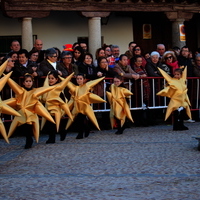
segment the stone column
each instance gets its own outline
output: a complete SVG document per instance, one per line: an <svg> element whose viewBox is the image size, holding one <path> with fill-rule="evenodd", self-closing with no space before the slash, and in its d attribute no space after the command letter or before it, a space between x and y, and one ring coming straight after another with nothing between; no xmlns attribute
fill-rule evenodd
<svg viewBox="0 0 200 200"><path fill-rule="evenodd" d="M32 29L32 18L25 17L27 18L23 18L22 21L22 48L27 50L30 51L32 49L33 45Z"/></svg>
<svg viewBox="0 0 200 200"><path fill-rule="evenodd" d="M95 56L96 50L101 47L101 17L106 17L111 13L109 12L82 12L82 15L89 18L88 21L88 26L89 48L89 52L94 56Z"/></svg>
<svg viewBox="0 0 200 200"><path fill-rule="evenodd" d="M169 20L172 21L172 47L175 46L177 46L181 48L182 47L186 45L186 41L180 41L180 35L179 26L180 24L184 24L184 21L190 20L192 18L193 14L194 13L188 13L180 11L176 12L167 12L165 13ZM187 41L187 37L186 35L186 39Z"/></svg>

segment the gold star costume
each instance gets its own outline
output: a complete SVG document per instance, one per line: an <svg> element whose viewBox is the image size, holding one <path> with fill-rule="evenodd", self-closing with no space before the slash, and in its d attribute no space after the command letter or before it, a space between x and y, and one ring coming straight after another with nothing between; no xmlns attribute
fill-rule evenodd
<svg viewBox="0 0 200 200"><path fill-rule="evenodd" d="M15 108L21 116L16 116L12 122L9 130L8 137L10 137L13 133L17 126L19 126L26 123L28 124L32 124L33 128L33 132L36 142L38 142L39 136L39 120L37 114L45 118L53 123L55 123L53 119L49 113L39 100L39 96L53 89L52 87L45 87L35 88L29 91L20 86L14 81L12 79L8 79L8 83L10 87L11 87L15 94L15 98L11 98L7 100L3 101L8 105L10 105L10 106Z"/></svg>
<svg viewBox="0 0 200 200"><path fill-rule="evenodd" d="M1 96L0 98L0 113L8 114L9 115L20 116L20 114L12 108L6 104L1 100ZM9 143L7 133L6 135L6 131L3 123L0 117L0 132L7 143ZM0 80L0 91L2 91L2 90L10 76L11 76L12 72L10 72L10 73L6 75L2 78ZM2 75L7 65L8 61L5 61L0 67L0 76Z"/></svg>
<svg viewBox="0 0 200 200"><path fill-rule="evenodd" d="M70 81L74 74L73 72L71 75L64 79L65 78L59 78L62 80L61 82L54 85L55 87L47 93L44 94L42 98L42 99L45 103L45 106L52 116L55 116L55 119L57 131L58 133L61 117L65 114L66 114L73 120L69 107L67 103L66 104L67 100L66 98L65 101L62 100L59 95L64 89L67 85L69 81ZM48 78L48 74L45 80L44 85L45 86L47 86L52 87L50 86L49 85ZM43 128L44 124L45 124L46 120L45 118L42 118L42 123L41 128Z"/></svg>
<svg viewBox="0 0 200 200"><path fill-rule="evenodd" d="M104 77L98 79L90 81L81 86L77 86L70 82L69 83L67 86L71 95L70 101L68 103L70 110L72 110L72 116L73 120L78 114L79 113L81 113L87 116L100 131L100 129L98 123L94 114L94 112L91 106L89 105L92 103L98 103L107 102L101 98L97 95L90 92L92 88L93 87L104 79ZM72 123L72 120L70 119L69 118L66 128L67 130Z"/></svg>
<svg viewBox="0 0 200 200"><path fill-rule="evenodd" d="M134 94L127 89L122 87L118 87L113 84L112 84L110 88L111 92L106 92L108 100L110 104L110 115L111 127L113 128L115 120L114 116L115 117L120 120L121 124L121 128L125 122L126 117L132 121L133 123L133 120L131 114L130 109L126 101L126 97L128 97L131 95L133 95Z"/></svg>
<svg viewBox="0 0 200 200"><path fill-rule="evenodd" d="M171 98L168 106L167 109L165 117L165 121L169 117L172 112L176 110L180 107L184 107L189 118L191 119L190 104L190 102L187 93L186 77L187 67L186 67L183 72L182 74L182 78L179 79L173 78L166 73L166 72L161 69L158 68L161 73L165 79L168 83L168 86L164 88L164 89L157 93L157 95L164 96Z"/></svg>

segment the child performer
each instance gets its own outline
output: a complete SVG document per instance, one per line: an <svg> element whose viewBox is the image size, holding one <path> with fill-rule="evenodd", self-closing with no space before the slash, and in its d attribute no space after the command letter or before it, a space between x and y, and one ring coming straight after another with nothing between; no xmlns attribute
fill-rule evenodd
<svg viewBox="0 0 200 200"><path fill-rule="evenodd" d="M71 98L68 104L70 109L71 111L72 109L72 115L73 119L77 116L78 126L78 134L76 138L77 139L82 139L84 136L83 134L85 133L85 137L88 137L90 130L86 116L92 121L95 126L99 129L99 126L95 116L92 107L89 105L92 103L98 103L105 102L105 100L104 100L98 96L90 92L92 88L93 87L97 84L104 79L104 77L85 83L86 81L84 74L77 74L76 79L78 86L77 86L70 82L67 86L71 95ZM72 121L71 119L69 119L67 124L66 129L71 125Z"/></svg>
<svg viewBox="0 0 200 200"><path fill-rule="evenodd" d="M115 120L115 118L117 122L118 128L117 132L114 134L122 134L126 127L126 125L125 120L126 122L126 117L132 121L133 123L132 115L131 117L130 109L127 103L126 98L133 94L127 89L125 87L123 83L123 77L119 75L118 75L114 77L113 82L115 82L111 85L110 90L110 92L106 92L111 107L110 110L110 119L112 128L113 128Z"/></svg>
<svg viewBox="0 0 200 200"><path fill-rule="evenodd" d="M45 106L53 118L55 119L56 125L53 123L42 118L42 129L46 121L46 127L48 130L49 138L46 142L47 144L50 143L55 143L56 134L59 130L60 124L61 119L64 114L67 114L72 120L72 116L71 114L67 102L66 104L67 100L65 97L64 93L62 92L74 74L73 73L69 76L61 81L60 80L58 72L56 70L50 71L45 80L44 85L45 86L56 86L53 88L47 93L46 93L42 96L42 100L45 102ZM66 138L66 134L65 130L60 130L60 140L62 141Z"/></svg>
<svg viewBox="0 0 200 200"><path fill-rule="evenodd" d="M161 69L158 68L168 83L168 86L159 92L158 91L157 95L164 96L171 98L166 113L165 120L166 120L174 110L173 129L174 131L181 130L188 130L188 128L187 127L183 125L183 119L184 109L185 109L188 116L191 120L191 114L189 106L190 106L190 102L187 93L186 79L186 75L187 69L185 68L183 72L182 69L175 69L174 72L174 76L173 78L171 77L165 72Z"/></svg>
<svg viewBox="0 0 200 200"><path fill-rule="evenodd" d="M15 98L11 98L7 100L4 101L6 104L16 108L16 109L21 116L16 116L12 122L9 130L8 137L10 137L13 133L17 126L19 126L23 125L23 132L24 132L26 136L26 140L25 149L31 148L33 141L32 136L33 134L37 142L38 142L39 136L39 120L37 114L41 115L43 117L47 118L48 121L54 122L53 118L51 116L41 103L39 101L39 96L52 89L53 88L47 87L33 88L33 77L29 74L24 75L23 87L21 87L15 82L11 79L8 79L8 83L10 87L11 87L15 94Z"/></svg>

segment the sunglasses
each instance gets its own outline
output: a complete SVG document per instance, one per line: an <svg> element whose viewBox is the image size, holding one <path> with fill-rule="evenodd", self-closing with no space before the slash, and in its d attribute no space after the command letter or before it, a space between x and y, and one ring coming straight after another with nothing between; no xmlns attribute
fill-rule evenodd
<svg viewBox="0 0 200 200"><path fill-rule="evenodd" d="M133 51L140 51L140 49L136 49Z"/></svg>
<svg viewBox="0 0 200 200"><path fill-rule="evenodd" d="M56 58L59 56L52 56L50 57Z"/></svg>
<svg viewBox="0 0 200 200"><path fill-rule="evenodd" d="M172 59L174 57L170 56L165 58L167 60L168 59Z"/></svg>

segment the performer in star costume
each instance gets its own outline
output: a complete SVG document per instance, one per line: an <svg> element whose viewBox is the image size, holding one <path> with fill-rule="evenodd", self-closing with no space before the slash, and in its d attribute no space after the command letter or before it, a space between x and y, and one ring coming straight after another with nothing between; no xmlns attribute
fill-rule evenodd
<svg viewBox="0 0 200 200"><path fill-rule="evenodd" d="M183 125L183 110L185 109L188 116L191 120L190 103L187 93L186 77L187 67L186 67L183 72L182 69L176 69L174 72L174 76L173 78L166 73L162 69L158 68L163 76L166 80L168 84L168 86L164 88L164 89L157 93L157 95L164 96L170 98L170 101L166 111L165 120L166 120L174 110L174 121L173 130L188 130L188 128Z"/></svg>
<svg viewBox="0 0 200 200"><path fill-rule="evenodd" d="M123 77L122 77L118 75L114 77L113 82L114 82L110 87L110 92L106 92L108 100L110 104L110 117L111 125L112 129L117 118L118 125L118 129L116 133L114 134L122 134L126 127L125 123L126 119L126 117L133 122L133 120L131 114L130 109L127 103L126 98L131 97L129 96L134 94L128 90L123 84Z"/></svg>
<svg viewBox="0 0 200 200"><path fill-rule="evenodd" d="M55 122L49 113L39 100L39 96L53 89L52 87L47 87L33 88L33 77L30 75L25 75L23 84L24 88L20 86L14 81L10 79L9 78L7 82L14 92L15 94L15 98L11 98L7 100L4 101L6 104L16 109L21 116L16 116L12 122L9 130L8 137L9 138L13 133L17 126L21 126L21 125L25 124L23 133L24 132L26 135L26 143L25 148L31 148L33 142L32 137L32 131L36 141L37 143L39 139L39 120L37 114L45 118L53 123Z"/></svg>
<svg viewBox="0 0 200 200"><path fill-rule="evenodd" d="M59 130L61 118L66 114L73 121L72 116L67 103L67 99L65 97L63 92L62 92L67 85L69 81L70 81L74 74L74 73L64 79L64 78L61 79L61 77L59 78L58 72L55 70L51 71L50 71L46 78L43 86L55 86L53 89L46 93L42 96L42 101L46 102L45 103L45 107L54 118L56 123L56 125L48 120L47 123L45 118L42 118L42 122L41 127L42 129L46 121L47 125L45 126L48 130L49 137L46 143L55 143L56 134ZM61 140L62 141L64 140L66 135L64 130L60 130ZM61 80L62 81L60 83L59 80Z"/></svg>
<svg viewBox="0 0 200 200"><path fill-rule="evenodd" d="M5 114L17 116L20 116L20 114L11 107L4 103L4 100L3 102L0 96L0 112ZM7 143L9 143L8 136L7 136L5 128L3 123L0 117L0 132ZM11 76L12 72L10 72L10 73L6 75L2 78L0 80L0 91L2 91L2 90L10 76ZM6 68L8 61L5 61L0 67L0 76L1 76Z"/></svg>
<svg viewBox="0 0 200 200"><path fill-rule="evenodd" d="M68 103L70 109L72 114L72 116L73 120L77 115L79 124L78 122L79 133L76 139L82 139L83 137L83 132L85 132L85 137L88 137L90 131L88 126L87 123L83 124L86 120L86 116L90 119L95 126L100 130L98 123L94 114L94 112L90 104L94 103L98 103L107 102L101 98L95 94L94 94L90 92L92 88L93 87L97 84L104 79L104 77L94 80L85 83L85 78L83 74L77 74L76 79L78 86L75 85L71 82L69 82L67 86L71 95L70 101ZM70 119L69 118L66 128L67 130L72 123L72 120Z"/></svg>

